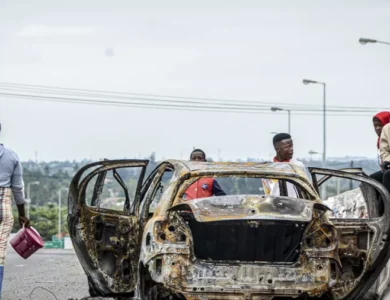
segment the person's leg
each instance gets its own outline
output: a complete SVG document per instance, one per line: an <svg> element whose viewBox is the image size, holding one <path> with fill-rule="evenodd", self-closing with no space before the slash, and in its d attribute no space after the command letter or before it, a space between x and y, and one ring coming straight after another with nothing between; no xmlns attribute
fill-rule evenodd
<svg viewBox="0 0 390 300"><path fill-rule="evenodd" d="M14 219L13 220L12 208L11 191L10 189L0 188L0 300L1 298L2 286L4 274L4 263L6 254L6 250L8 241L13 225Z"/></svg>
<svg viewBox="0 0 390 300"><path fill-rule="evenodd" d="M378 171L370 175L371 178L381 183L382 183L383 172L382 171Z"/></svg>
<svg viewBox="0 0 390 300"><path fill-rule="evenodd" d="M383 174L383 184L387 189L390 193L390 170L386 170Z"/></svg>
<svg viewBox="0 0 390 300"><path fill-rule="evenodd" d="M379 215L379 216L383 214L384 210L384 206L382 198L377 190L374 191L376 191L377 207ZM369 177L381 183L383 182L383 171L380 170L370 175Z"/></svg>
<svg viewBox="0 0 390 300"><path fill-rule="evenodd" d="M4 266L0 266L0 300L2 297L2 286L4 274Z"/></svg>

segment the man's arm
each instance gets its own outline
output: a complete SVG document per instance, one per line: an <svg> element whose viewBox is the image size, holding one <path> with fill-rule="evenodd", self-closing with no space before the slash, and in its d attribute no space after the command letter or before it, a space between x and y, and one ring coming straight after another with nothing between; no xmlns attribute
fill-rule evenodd
<svg viewBox="0 0 390 300"><path fill-rule="evenodd" d="M25 212L25 207L24 188L22 167L20 162L18 158L13 174L11 178L11 188L13 192L14 198L17 205L20 226L22 227L23 223L26 227L30 226L29 221L26 217Z"/></svg>
<svg viewBox="0 0 390 300"><path fill-rule="evenodd" d="M222 189L218 183L214 178L212 186L212 191L213 195L218 196L223 196L227 194L222 190Z"/></svg>
<svg viewBox="0 0 390 300"><path fill-rule="evenodd" d="M25 203L24 192L24 186L22 174L22 168L20 162L21 161L17 161L14 171L11 178L11 188L13 192L14 198L17 205L20 205Z"/></svg>

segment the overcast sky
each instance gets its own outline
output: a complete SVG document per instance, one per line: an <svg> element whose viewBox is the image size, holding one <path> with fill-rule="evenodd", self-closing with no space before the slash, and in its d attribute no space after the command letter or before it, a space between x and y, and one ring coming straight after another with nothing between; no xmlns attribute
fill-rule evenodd
<svg viewBox="0 0 390 300"><path fill-rule="evenodd" d="M278 102L322 105L322 91L319 85L302 85L302 78L308 78L328 83L328 105L390 107L390 46L375 44L363 46L357 42L360 36L390 41L390 1L382 0L271 1L259 0L249 1L208 0L186 1L124 1L74 0L61 1L43 0L2 0L0 4L0 81L25 84L196 97L210 97L265 102ZM0 119L4 127L0 140L18 153L22 160L33 158L37 150L39 160L98 158L145 157L155 150L158 158L187 158L193 147L202 148L212 157L217 158L219 148L222 159L231 160L249 157L268 158L272 153L271 140L273 131L287 131L287 117L285 113L263 114L242 114L96 106L81 104L52 103L0 97ZM376 137L372 127L372 117L328 116L328 156L376 156ZM308 150L322 151L322 116L299 116L292 112L292 132L297 157L308 156Z"/></svg>

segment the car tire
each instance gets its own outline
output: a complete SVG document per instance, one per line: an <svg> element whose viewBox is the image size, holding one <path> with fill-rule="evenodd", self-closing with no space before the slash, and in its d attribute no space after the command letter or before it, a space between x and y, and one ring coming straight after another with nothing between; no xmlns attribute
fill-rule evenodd
<svg viewBox="0 0 390 300"><path fill-rule="evenodd" d="M142 265L140 267L140 283L141 281L140 290L140 295L141 300L161 300L161 298L159 295L158 287L156 286L152 280L149 272L147 268Z"/></svg>
<svg viewBox="0 0 390 300"><path fill-rule="evenodd" d="M185 300L186 298L181 295L171 294L169 295L163 292L166 291L164 287L153 281L147 268L141 265L140 268L140 295L140 300Z"/></svg>
<svg viewBox="0 0 390 300"><path fill-rule="evenodd" d="M157 286L152 286L154 287L149 288L147 298L147 300L160 300L158 295L158 291Z"/></svg>
<svg viewBox="0 0 390 300"><path fill-rule="evenodd" d="M88 279L89 294L92 298L93 297L103 296L99 293L98 293L94 287L93 283L91 282L89 278Z"/></svg>

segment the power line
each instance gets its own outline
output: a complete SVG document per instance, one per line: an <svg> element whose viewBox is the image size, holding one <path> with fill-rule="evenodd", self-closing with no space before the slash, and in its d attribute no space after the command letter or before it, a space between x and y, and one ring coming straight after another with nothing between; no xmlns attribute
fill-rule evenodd
<svg viewBox="0 0 390 300"><path fill-rule="evenodd" d="M199 102L181 101L166 99L144 98L138 98L120 97L120 98L129 100L138 101L142 101L146 100L147 103L141 103L141 104L148 105L152 104L155 105L160 103L153 103L156 102L162 102L164 105L167 102L181 103L186 105L191 104L200 105L210 107L208 103ZM228 106L239 106L230 108L227 109L231 109L235 108L239 110L247 109L251 109L255 108L267 111L269 110L269 106L264 104L248 105L228 104ZM8 90L15 91L14 90L26 92L26 90L33 93L40 92L49 93L53 94L53 93L57 94L58 92L54 90L49 90L49 91L38 88L38 90L24 87L20 88L11 88L7 87L4 89ZM368 112L367 109L363 109L354 107L352 110L351 108L345 109L333 109L329 108L329 111L340 112ZM107 98L110 95L92 94L89 93L85 94L78 94L73 91L69 92L62 92L62 94L70 95L85 96L91 96ZM294 108L295 110L304 111L321 111L321 109ZM226 104L220 103L211 103L219 106L223 105L226 110ZM121 105L128 102L119 102L121 103L115 102ZM372 107L369 111L373 111ZM306 107L305 104L301 107ZM6 93L9 95L11 93ZM118 97L117 95L113 97ZM76 100L81 100L80 98ZM215 108L214 106L210 108ZM138 102L137 105L140 105Z"/></svg>
<svg viewBox="0 0 390 300"><path fill-rule="evenodd" d="M226 103L237 103L241 104L244 103L256 105L259 105L259 102L238 100L225 99L213 98L191 97L179 96L171 96L156 94L129 93L127 92L117 92L101 90L80 89L74 88L73 89L60 87L53 87L38 85L30 85L22 84L8 83L0 82L0 86L22 88L29 88L38 89L41 91L45 90L56 91L65 91L82 92L90 94L91 93L97 93L101 95L104 94L110 96L114 95L135 96L148 97L159 98L182 99L192 100L207 101L214 101ZM269 107L269 105L285 105L283 104L290 105L295 105L293 104L269 102L261 102L264 106ZM310 104L306 106L316 106Z"/></svg>
<svg viewBox="0 0 390 300"><path fill-rule="evenodd" d="M114 101L91 99L76 98L66 97L48 96L44 96L29 94L24 94L8 93L0 92L0 95L11 97L21 98L31 100L37 100L53 102L75 103L88 104L93 104L115 106L121 107L126 106L131 106L151 108L164 108L168 109L183 108L203 110L209 110L213 111L222 109L223 110L241 111L250 110L245 108L241 109L237 108L217 106L205 106L201 107L197 105L184 105L166 104L162 104L150 102L146 102L142 103L138 102L128 102ZM269 109L255 109L258 111L269 111Z"/></svg>
<svg viewBox="0 0 390 300"><path fill-rule="evenodd" d="M291 108L291 110L300 111L322 111L321 105L303 104L296 104L268 102L260 102L236 100L212 98L186 97L172 96L153 94L130 93L106 91L102 91L83 89L74 89L58 87L52 87L37 85L31 85L10 83L0 82L0 86L7 90L15 91L27 91L31 93L39 93L60 94L74 96L105 98L109 97L110 98L123 99L137 101L161 102L165 104L168 102L175 103L199 105L205 106L215 105L227 107L227 106L236 108L240 110L244 108L252 109L254 108L266 110L270 110L270 106L276 106L280 105ZM383 108L363 107L333 106L328 106L328 111L339 112L374 112ZM187 100L195 100L198 102L190 101Z"/></svg>
<svg viewBox="0 0 390 300"><path fill-rule="evenodd" d="M73 98L68 97L44 96L29 94L3 93L0 92L0 95L32 101L40 101L53 102L70 103L87 104L122 107L132 107L151 108L160 109L192 111L226 112L236 113L259 114L276 114L268 109L261 109L237 108L218 106L205 106L203 107L191 105L180 105L168 104L148 103L130 102L112 101L91 99ZM331 116L370 116L372 115L361 114L364 112L356 112L356 114L339 114L345 111L333 111L333 114L327 114ZM293 115L299 115L303 116L308 115L322 115L319 113L311 113L317 111L305 110L300 113L296 113Z"/></svg>

